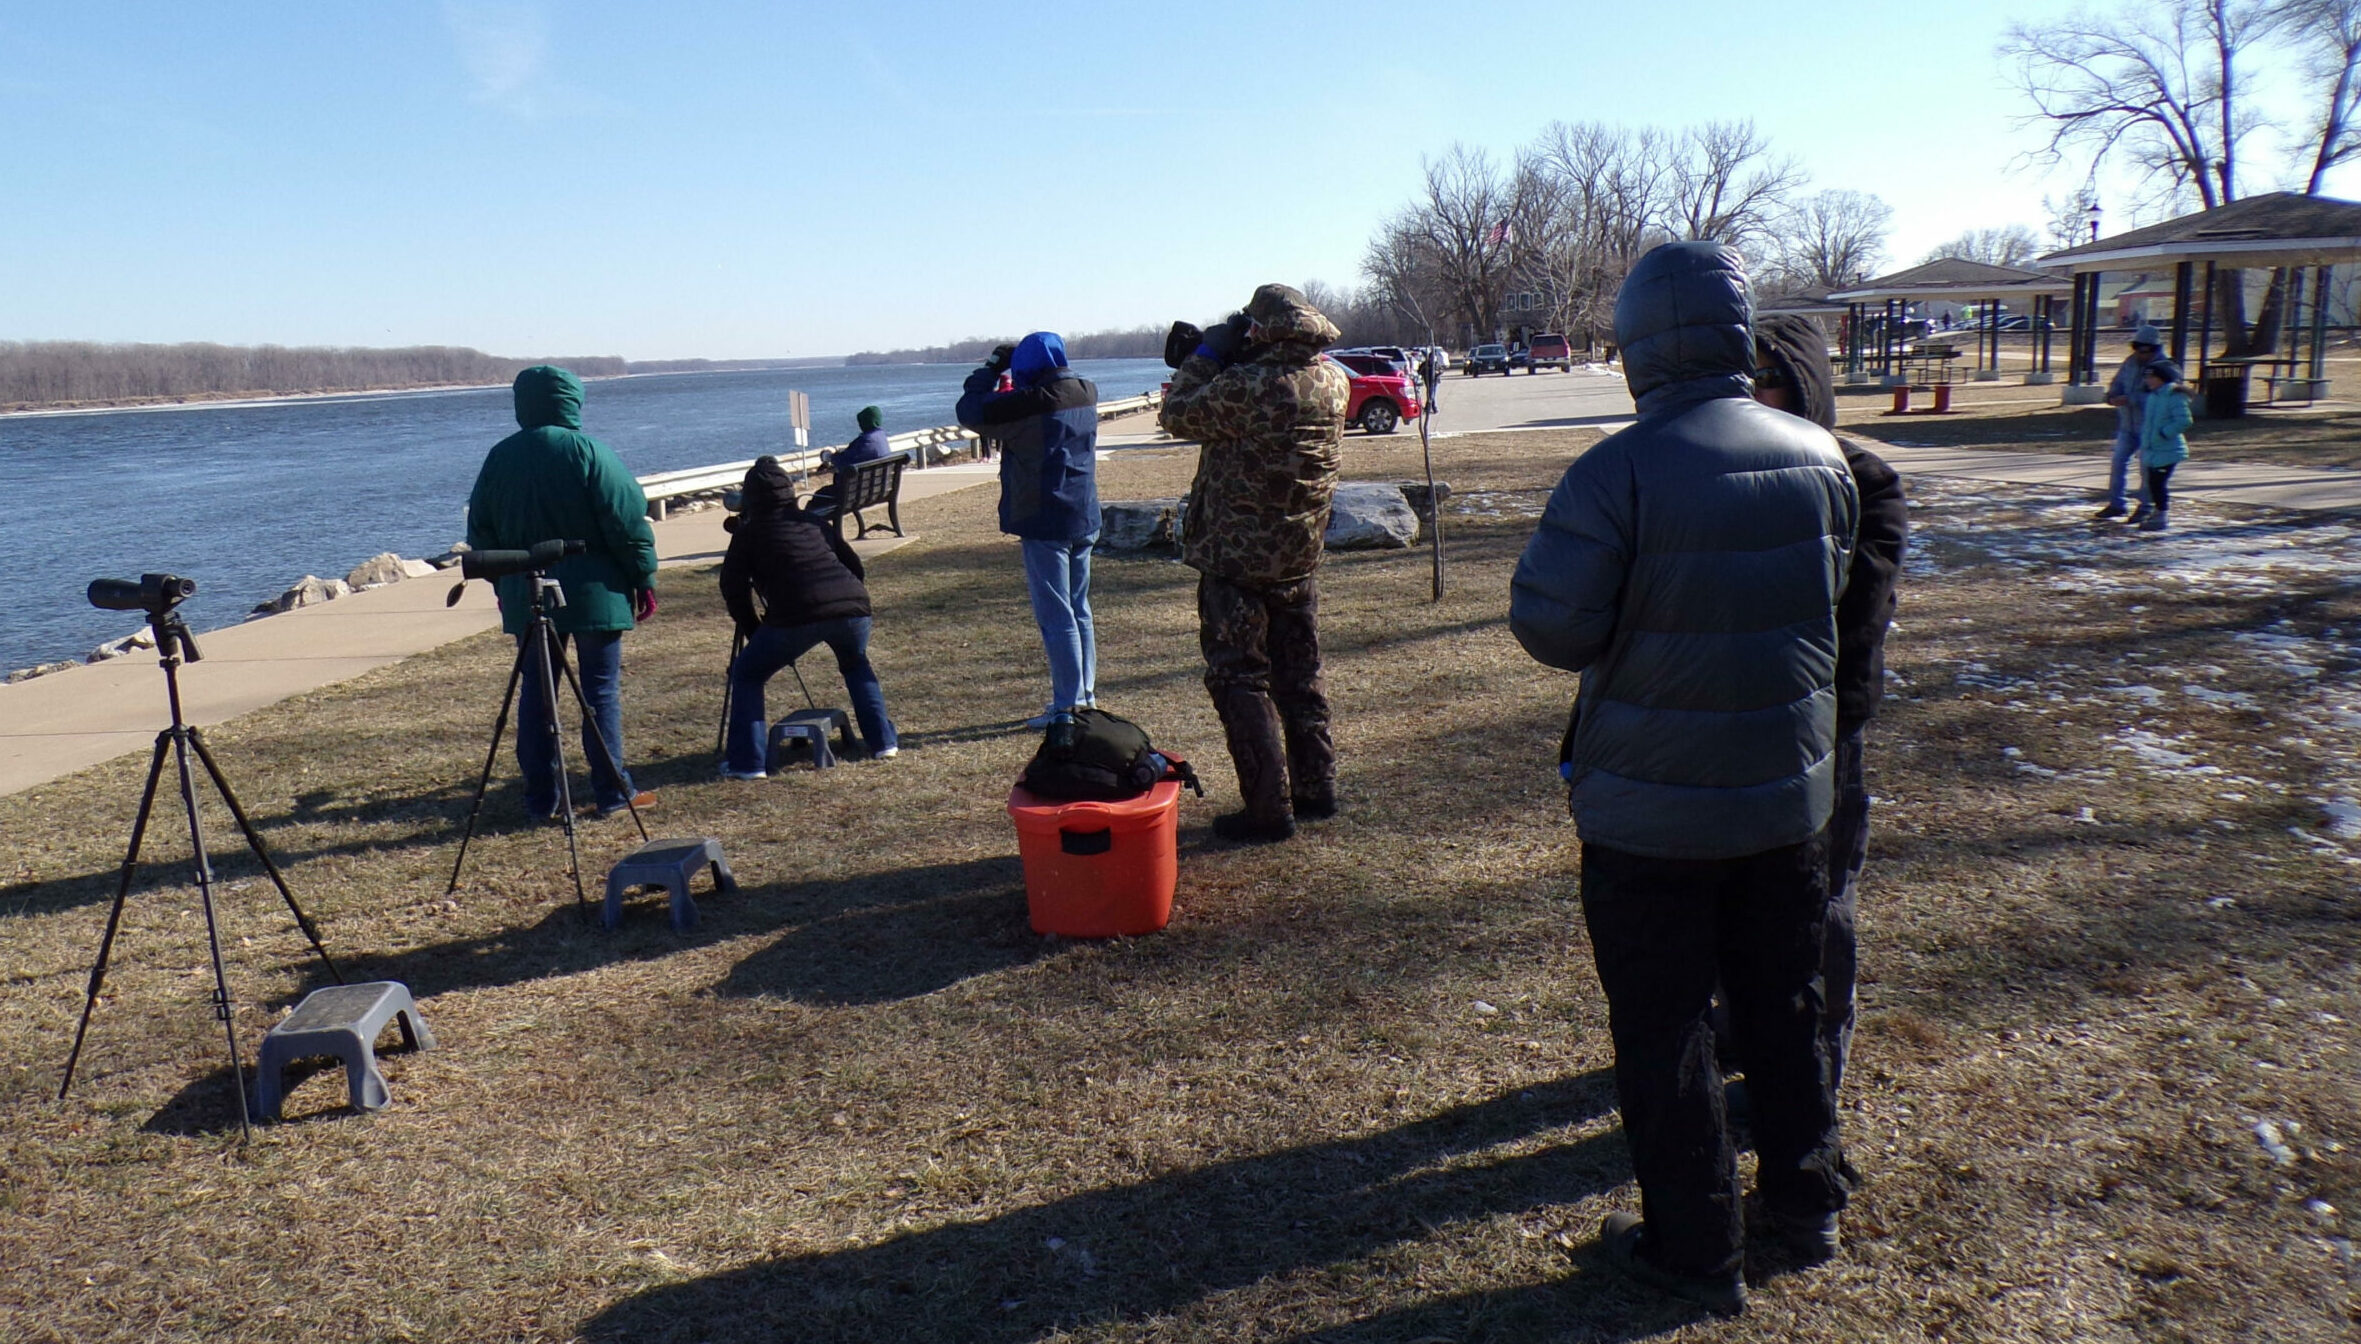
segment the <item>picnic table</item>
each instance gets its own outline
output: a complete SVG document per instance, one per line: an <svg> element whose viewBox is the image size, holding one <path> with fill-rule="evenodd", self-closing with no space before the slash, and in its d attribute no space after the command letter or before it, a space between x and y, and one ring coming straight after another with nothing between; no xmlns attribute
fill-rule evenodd
<svg viewBox="0 0 2361 1344"><path fill-rule="evenodd" d="M1905 377L1916 383L1946 384L1951 381L1951 363L1961 356L1955 345L1948 343L1921 342L1903 350L1898 360ZM1913 366L1918 370L1915 378L1910 377Z"/></svg>

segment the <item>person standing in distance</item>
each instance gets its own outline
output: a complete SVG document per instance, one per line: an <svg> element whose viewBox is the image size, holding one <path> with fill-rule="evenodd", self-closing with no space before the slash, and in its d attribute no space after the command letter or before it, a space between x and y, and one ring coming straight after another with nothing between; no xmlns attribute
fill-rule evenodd
<svg viewBox="0 0 2361 1344"><path fill-rule="evenodd" d="M1896 608L1898 581L1907 545L1908 507L1900 476L1888 463L1850 438L1837 437L1860 499L1859 525L1846 586L1837 608L1835 791L1829 834L1829 908L1822 961L1825 1003L1823 1038L1830 1057L1830 1091L1840 1088L1854 1027L1857 969L1856 911L1859 881L1867 855L1870 802L1864 771L1865 729L1876 713L1884 691L1884 643ZM1755 400L1833 431L1836 422L1833 380L1824 332L1812 319L1794 313L1756 317Z"/></svg>
<svg viewBox="0 0 2361 1344"><path fill-rule="evenodd" d="M2142 381L2145 369L2162 356L2161 337L2156 328L2144 322L2133 331L2129 353L2110 382L2105 398L2106 403L2117 408L2117 430L2112 449L2107 499L2093 519L2105 521L2126 517L2127 479L2134 457L2140 452L2143 413L2146 391ZM2142 522L2152 509L2143 477L2128 484L2140 496L2136 511L2131 513L2130 522Z"/></svg>
<svg viewBox="0 0 2361 1344"><path fill-rule="evenodd" d="M1638 1279L1727 1315L1744 1311L1744 1238L1735 1151L1728 1130L1710 1009L1719 982L1749 1085L1764 1229L1802 1261L1832 1256L1847 1192L1822 1036L1821 958L1828 893L1827 831L1835 784L1837 605L1851 561L1859 501L1843 456L1827 430L1754 401L1750 288L1736 252L1711 242L1664 244L1638 261L1619 292L1614 325L1639 418L1569 466L1514 572L1511 631L1537 661L1583 674L1561 757L1581 844L1580 897L1609 1011L1621 1116L1641 1194L1643 1215L1611 1214L1601 1229L1608 1263Z"/></svg>
<svg viewBox="0 0 2361 1344"><path fill-rule="evenodd" d="M1037 331L994 352L992 359L967 377L955 412L959 423L995 442L1000 453L1000 529L1019 538L1031 603L1051 669L1052 687L1049 705L1027 725L1044 728L1058 713L1095 702L1096 653L1089 594L1091 553L1101 525L1095 481L1097 393L1094 383L1071 372L1060 336ZM1011 376L1009 391L994 391L1004 371Z"/></svg>
<svg viewBox="0 0 2361 1344"><path fill-rule="evenodd" d="M1258 287L1241 315L1202 334L1202 343L1179 366L1158 417L1166 432L1200 442L1200 462L1187 501L1182 541L1183 561L1199 570L1200 640L1207 667L1205 679L1237 770L1245 806L1213 822L1218 836L1247 843L1291 838L1297 819L1325 819L1336 811L1335 758L1318 641L1316 580L1338 472L1349 382L1342 369L1319 355L1340 333L1301 293L1283 284Z"/></svg>
<svg viewBox="0 0 2361 1344"><path fill-rule="evenodd" d="M519 372L512 387L518 431L493 446L469 496L467 543L474 550L525 548L545 540L582 540L585 553L561 559L548 573L563 589L566 604L552 614L561 661L573 643L585 705L581 749L591 771L598 816L655 806L655 794L634 789L624 761L620 700L622 635L655 613L656 550L643 489L612 451L581 431L582 383L565 368L537 366ZM527 660L517 714L517 753L529 815L551 818L559 806L557 727L550 719L537 660ZM496 581L505 632L522 639L533 616L531 576L512 575Z"/></svg>

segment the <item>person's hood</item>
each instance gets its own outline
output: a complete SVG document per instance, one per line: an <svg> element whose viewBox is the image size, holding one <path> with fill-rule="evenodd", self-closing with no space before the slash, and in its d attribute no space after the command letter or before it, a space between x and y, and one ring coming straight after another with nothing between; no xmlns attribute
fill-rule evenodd
<svg viewBox="0 0 2361 1344"><path fill-rule="evenodd" d="M1044 381L1068 366L1068 358L1060 336L1052 332L1034 332L1024 337L1017 345L1011 358L1010 369L1017 384L1029 386Z"/></svg>
<svg viewBox="0 0 2361 1344"><path fill-rule="evenodd" d="M773 456L765 455L755 461L744 478L741 497L741 508L748 513L781 509L794 506L796 499L794 483L789 474Z"/></svg>
<svg viewBox="0 0 2361 1344"><path fill-rule="evenodd" d="M581 429L582 383L569 371L556 366L540 365L521 370L514 381L513 390L516 421L524 430L552 426L575 430Z"/></svg>
<svg viewBox="0 0 2361 1344"><path fill-rule="evenodd" d="M1299 291L1287 285L1272 283L1258 287L1244 310L1246 316L1261 328L1263 343L1292 343L1323 347L1335 343L1341 335L1340 330Z"/></svg>
<svg viewBox="0 0 2361 1344"><path fill-rule="evenodd" d="M2142 374L2156 374L2163 378L2168 387L2182 381L2183 373L2180 367L2168 359L2159 358L2146 365Z"/></svg>
<svg viewBox="0 0 2361 1344"><path fill-rule="evenodd" d="M2163 343L2160 332L2151 324L2142 321L2136 328L2130 339L2130 343L2136 345L2146 345L2160 349Z"/></svg>
<svg viewBox="0 0 2361 1344"><path fill-rule="evenodd" d="M858 428L863 431L877 430L882 427L882 409L872 404L863 408L858 412L856 417Z"/></svg>
<svg viewBox="0 0 2361 1344"><path fill-rule="evenodd" d="M1832 430L1837 424L1832 372L1824 331L1814 319L1800 314L1780 313L1756 317L1753 328L1759 365L1777 369L1795 396L1794 413Z"/></svg>
<svg viewBox="0 0 2361 1344"><path fill-rule="evenodd" d="M1694 400L1750 394L1754 347L1751 331L1751 292L1738 252L1710 241L1663 244L1643 256L1628 275L1617 297L1614 325L1629 389L1637 403L1661 390L1692 383ZM1656 408L1642 403L1643 413Z"/></svg>

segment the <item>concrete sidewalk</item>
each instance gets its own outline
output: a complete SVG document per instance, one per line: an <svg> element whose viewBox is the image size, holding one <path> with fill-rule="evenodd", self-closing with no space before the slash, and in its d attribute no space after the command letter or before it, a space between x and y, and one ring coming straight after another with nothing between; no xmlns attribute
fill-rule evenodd
<svg viewBox="0 0 2361 1344"><path fill-rule="evenodd" d="M2361 511L2361 472L2335 469L2301 469L2190 458L2173 472L2169 489L2175 500L2197 500L2303 511ZM2089 489L2095 504L2107 486L2109 459L2104 456L2030 453L1944 447L1914 447L1890 444L1866 434L1857 426L1840 426L1839 433L1866 440L1878 454L1906 476L1915 474Z"/></svg>
<svg viewBox="0 0 2361 1344"><path fill-rule="evenodd" d="M184 666L180 675L184 713L194 725L214 725L498 626L498 612L489 583L468 583L458 606L445 608L445 597L458 578L456 570L361 592L326 603L197 635L203 660ZM164 685L153 649L0 687L0 796L14 793L127 753L145 751L170 720ZM728 543L721 508L684 514L654 526L661 566L716 563ZM902 505L996 479L995 463L930 468L904 475ZM855 545L865 559L893 550L904 542L888 534Z"/></svg>

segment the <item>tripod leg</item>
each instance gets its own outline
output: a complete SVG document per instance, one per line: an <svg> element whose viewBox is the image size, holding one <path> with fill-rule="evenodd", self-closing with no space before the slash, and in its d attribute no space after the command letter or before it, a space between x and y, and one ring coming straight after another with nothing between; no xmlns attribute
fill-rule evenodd
<svg viewBox="0 0 2361 1344"><path fill-rule="evenodd" d="M206 923L210 955L215 981L213 1000L215 1015L224 1027L232 1069L232 1090L236 1093L242 1136L251 1137L251 1119L242 1063L237 1042L232 1001L227 984L213 893L213 877L202 837L193 779L188 759L187 727L177 725L171 732L181 795L190 829L196 879Z"/></svg>
<svg viewBox="0 0 2361 1344"><path fill-rule="evenodd" d="M590 913L580 867L575 818L570 789L570 774L563 751L564 734L559 724L556 669L564 669L568 683L573 684L573 675L562 648L558 646L553 628L545 616L537 618L527 641L539 658L540 686L545 714L554 740L560 797L560 809L569 855L569 867L577 898L578 909L586 920ZM580 691L577 684L575 690L579 703Z"/></svg>
<svg viewBox="0 0 2361 1344"><path fill-rule="evenodd" d="M799 666L792 660L789 665L790 670L794 672L796 679L807 701L807 707L817 709L816 702L812 696L804 679L801 675Z"/></svg>
<svg viewBox="0 0 2361 1344"><path fill-rule="evenodd" d="M343 976L325 949L315 924L299 905L281 871L272 858L197 728L193 726L187 730L190 743L245 837L251 850L260 862L310 944L337 983L345 983Z"/></svg>
<svg viewBox="0 0 2361 1344"><path fill-rule="evenodd" d="M619 780L624 778L623 770L586 700L582 687L571 665L561 658L559 666L584 713L584 721L589 730L588 736L611 775ZM633 798L633 790L627 787L625 791L626 806L644 841L652 838L639 814Z"/></svg>
<svg viewBox="0 0 2361 1344"><path fill-rule="evenodd" d="M496 720L485 764L475 791L461 845L445 895L455 893L466 855L505 732L511 707L515 701L528 650L520 645Z"/></svg>
<svg viewBox="0 0 2361 1344"><path fill-rule="evenodd" d="M168 729L158 735L115 896L96 959L89 977L85 1005L64 1072L58 1097L62 1101L70 1087L108 962L155 799L170 733Z"/></svg>
<svg viewBox="0 0 2361 1344"><path fill-rule="evenodd" d="M727 763L728 729L734 694L734 682L731 675L745 642L743 636L733 631L730 660L726 669L720 727L717 733L717 754L723 755L725 768Z"/></svg>

